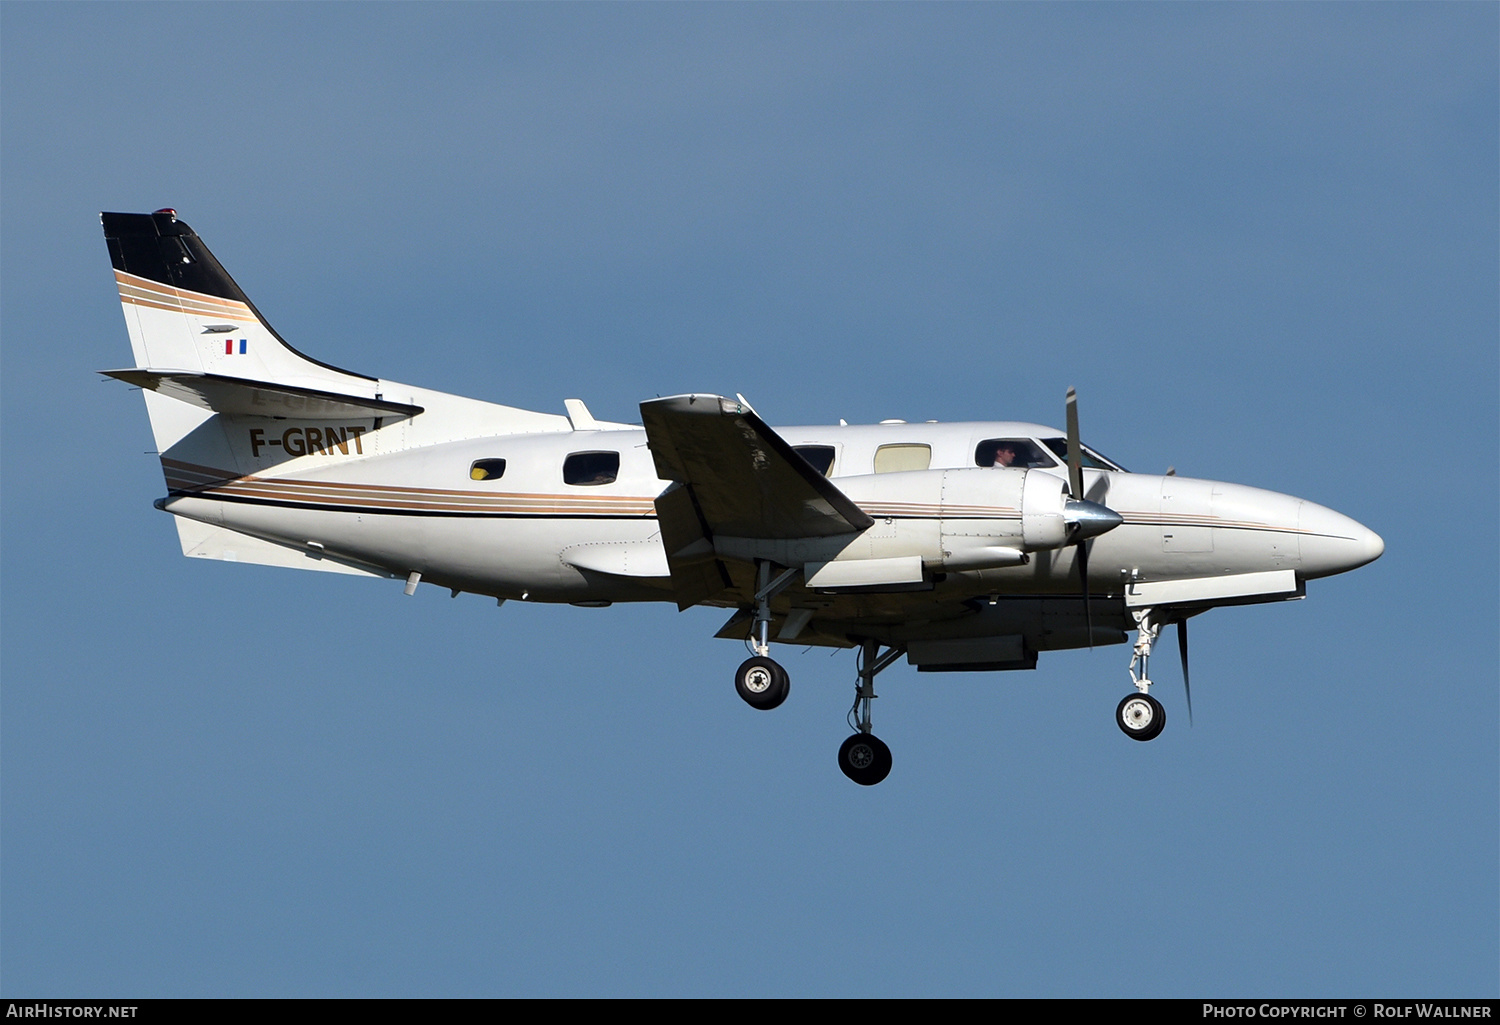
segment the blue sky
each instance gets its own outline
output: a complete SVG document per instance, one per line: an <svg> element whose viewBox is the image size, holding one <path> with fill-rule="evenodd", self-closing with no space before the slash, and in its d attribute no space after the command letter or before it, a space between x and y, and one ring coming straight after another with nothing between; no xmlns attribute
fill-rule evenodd
<svg viewBox="0 0 1500 1025"><path fill-rule="evenodd" d="M1497 15L1495 5L7 5L0 6L0 530L0 989L7 995L653 995L1496 996L1500 925L1497 724L1497 151ZM1193 622L1196 725L1188 729L1170 643L1155 673L1172 722L1149 746L1120 737L1111 712L1128 688L1126 647L1045 655L1033 674L881 675L875 725L896 755L891 778L868 791L848 783L833 762L854 680L852 655L785 651L794 693L777 714L754 714L731 691L741 648L712 638L722 613L666 607L549 608L264 567L188 564L154 499L164 490L139 396L93 373L130 360L96 214L175 206L287 339L318 359L384 377L552 412L577 395L600 417L634 421L641 398L689 390L745 393L771 423L1008 418L1060 423L1065 388L1080 389L1085 439L1126 466L1266 486L1338 508L1384 535L1386 556L1287 605L1218 610Z"/></svg>

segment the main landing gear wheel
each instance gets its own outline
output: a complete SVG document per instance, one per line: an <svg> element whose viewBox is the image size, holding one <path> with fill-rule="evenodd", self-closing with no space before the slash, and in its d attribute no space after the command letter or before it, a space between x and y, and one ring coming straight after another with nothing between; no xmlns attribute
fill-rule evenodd
<svg viewBox="0 0 1500 1025"><path fill-rule="evenodd" d="M892 765L892 756L888 746L872 734L857 733L847 738L840 747L838 758L840 770L849 778L861 786L873 786L884 780L890 772Z"/></svg>
<svg viewBox="0 0 1500 1025"><path fill-rule="evenodd" d="M780 705L789 694L789 676L783 667L769 657L755 656L743 662L735 674L735 687L741 698L753 707L762 710L770 710Z"/></svg>
<svg viewBox="0 0 1500 1025"><path fill-rule="evenodd" d="M1166 714L1162 705L1147 693L1134 693L1124 697L1117 707L1117 724L1126 735L1137 741L1149 741L1161 734L1166 722Z"/></svg>

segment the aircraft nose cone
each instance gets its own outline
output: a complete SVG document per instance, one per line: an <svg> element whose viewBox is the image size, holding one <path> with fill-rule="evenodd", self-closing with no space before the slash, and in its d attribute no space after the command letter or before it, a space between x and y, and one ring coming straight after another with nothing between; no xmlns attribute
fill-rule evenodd
<svg viewBox="0 0 1500 1025"><path fill-rule="evenodd" d="M1355 539L1358 547L1358 562L1354 565L1364 565L1375 560L1383 554L1385 547L1383 540L1380 535L1360 525L1361 536Z"/></svg>
<svg viewBox="0 0 1500 1025"><path fill-rule="evenodd" d="M1299 527L1302 533L1301 542L1303 573L1308 577L1326 576L1349 571L1374 561L1384 552L1384 541L1378 534L1349 517L1311 502L1303 501L1299 509Z"/></svg>
<svg viewBox="0 0 1500 1025"><path fill-rule="evenodd" d="M1095 537L1112 530L1123 522L1123 518L1116 512L1103 505L1085 500L1070 500L1065 503L1064 520L1068 524L1073 537L1080 540Z"/></svg>

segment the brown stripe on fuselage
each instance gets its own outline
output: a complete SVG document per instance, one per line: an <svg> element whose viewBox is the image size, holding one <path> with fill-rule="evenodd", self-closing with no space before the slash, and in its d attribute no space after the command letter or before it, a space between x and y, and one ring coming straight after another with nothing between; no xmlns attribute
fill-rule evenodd
<svg viewBox="0 0 1500 1025"><path fill-rule="evenodd" d="M161 457L169 488L209 497L219 494L229 497L333 506L355 506L377 510L383 505L394 510L545 515L655 515L653 500L639 496L596 496L547 493L494 493L483 491L260 477ZM1315 535L1316 531L1252 521L1235 521L1216 518L1116 510L1128 524L1139 526L1202 526ZM918 503L882 503L862 507L870 516L939 517L1014 519L1019 511L1004 507L952 507ZM193 476L208 478L202 481L191 480Z"/></svg>

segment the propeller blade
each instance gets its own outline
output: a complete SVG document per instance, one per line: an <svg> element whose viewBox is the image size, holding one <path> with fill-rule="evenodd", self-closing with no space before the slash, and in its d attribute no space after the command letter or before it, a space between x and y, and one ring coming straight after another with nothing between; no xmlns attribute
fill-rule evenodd
<svg viewBox="0 0 1500 1025"><path fill-rule="evenodd" d="M1193 721L1188 661L1187 619L1178 620L1177 627L1178 645L1182 668L1186 701L1190 726Z"/></svg>
<svg viewBox="0 0 1500 1025"><path fill-rule="evenodd" d="M1085 538L1077 542L1076 547L1086 614L1086 626L1090 649L1093 649L1093 638L1090 595L1088 577L1088 563L1089 543Z"/></svg>
<svg viewBox="0 0 1500 1025"><path fill-rule="evenodd" d="M1082 474L1081 455L1076 392L1074 388L1069 387L1066 394L1067 450L1069 481L1072 497L1076 499L1084 499Z"/></svg>

